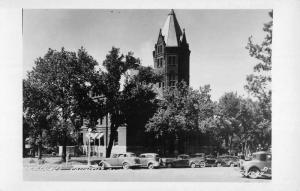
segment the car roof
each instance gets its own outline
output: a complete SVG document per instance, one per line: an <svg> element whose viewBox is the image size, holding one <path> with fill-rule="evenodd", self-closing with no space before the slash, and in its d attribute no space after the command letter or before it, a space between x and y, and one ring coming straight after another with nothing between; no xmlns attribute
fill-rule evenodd
<svg viewBox="0 0 300 191"><path fill-rule="evenodd" d="M221 155L218 157L235 157L237 156L227 155Z"/></svg>
<svg viewBox="0 0 300 191"><path fill-rule="evenodd" d="M124 153L111 153L114 154L118 155L123 154L136 154L132 152L126 152Z"/></svg>
<svg viewBox="0 0 300 191"><path fill-rule="evenodd" d="M205 157L205 153L195 153L190 155L195 156L203 156L204 155Z"/></svg>
<svg viewBox="0 0 300 191"><path fill-rule="evenodd" d="M146 155L159 155L156 153L142 153L139 155L143 155L141 154Z"/></svg>

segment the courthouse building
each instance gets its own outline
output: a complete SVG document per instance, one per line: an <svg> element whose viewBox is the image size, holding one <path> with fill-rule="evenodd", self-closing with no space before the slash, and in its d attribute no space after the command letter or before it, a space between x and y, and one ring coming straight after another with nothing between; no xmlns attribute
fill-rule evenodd
<svg viewBox="0 0 300 191"><path fill-rule="evenodd" d="M163 80L159 83L156 84L156 89L158 93L158 96L162 96L163 89L167 87L174 87L177 82L181 82L183 80L189 85L190 53L189 45L186 38L185 29L182 30L176 17L174 10L171 10L163 26L159 31L157 41L154 47L153 53L154 67L155 71L163 74ZM126 125L118 128L117 138L112 149L112 153L116 153L130 151L139 153L140 152L157 152L165 150L173 150L167 145L172 145L169 140L156 140L153 135L149 135L145 133L145 127L140 127L137 129L131 130L131 128L126 129ZM105 156L106 148L109 142L110 132L110 128L109 113L106 117L99 119L94 132L89 135L88 132L88 128L84 125L82 126L81 135L82 145L81 147L83 152L87 152L88 136L92 137L91 147L92 145L92 152L100 156ZM199 152L208 141L206 136L204 136L200 133L196 133L192 134L188 134L184 135L185 139L179 142L183 151L187 153Z"/></svg>

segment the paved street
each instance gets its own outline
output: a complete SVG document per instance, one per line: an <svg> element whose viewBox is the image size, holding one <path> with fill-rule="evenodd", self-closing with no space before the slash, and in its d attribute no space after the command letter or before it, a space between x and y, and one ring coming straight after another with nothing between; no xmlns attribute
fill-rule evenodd
<svg viewBox="0 0 300 191"><path fill-rule="evenodd" d="M164 181L173 182L177 181L192 182L271 182L267 179L258 179L254 180L246 178L243 178L239 172L239 168L235 167L234 168L228 167L209 167L207 168L177 168L155 169L151 170L145 169L123 170L124 169L114 170L107 170L103 171L99 170L75 170L43 171L33 171L28 169L24 169L23 173L23 177L25 181L152 181L159 182Z"/></svg>

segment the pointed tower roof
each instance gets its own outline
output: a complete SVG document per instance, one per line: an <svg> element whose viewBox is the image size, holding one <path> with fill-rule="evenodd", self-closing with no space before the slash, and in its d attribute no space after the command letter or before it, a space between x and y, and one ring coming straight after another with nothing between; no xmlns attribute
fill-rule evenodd
<svg viewBox="0 0 300 191"><path fill-rule="evenodd" d="M186 36L185 33L185 29L183 29L183 34L181 38L181 43L183 44L187 44Z"/></svg>
<svg viewBox="0 0 300 191"><path fill-rule="evenodd" d="M180 36L181 38L182 33L181 29L177 20L176 17L174 10L172 9L170 13L169 13L165 23L162 29L162 34L164 37L164 41L165 39L166 46L179 46L180 40Z"/></svg>

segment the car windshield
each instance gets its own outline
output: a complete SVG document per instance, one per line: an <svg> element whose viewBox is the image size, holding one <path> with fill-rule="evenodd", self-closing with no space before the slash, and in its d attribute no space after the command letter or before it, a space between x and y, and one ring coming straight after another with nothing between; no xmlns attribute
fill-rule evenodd
<svg viewBox="0 0 300 191"><path fill-rule="evenodd" d="M190 157L187 155L181 155L177 157L183 159L188 159Z"/></svg>
<svg viewBox="0 0 300 191"><path fill-rule="evenodd" d="M266 161L267 159L267 154L253 154L252 158L249 160L254 160L254 159L262 161Z"/></svg>
<svg viewBox="0 0 300 191"><path fill-rule="evenodd" d="M137 156L133 153L127 153L127 157L135 157Z"/></svg>
<svg viewBox="0 0 300 191"><path fill-rule="evenodd" d="M204 153L203 155L201 154L195 154L190 156L195 157L204 157Z"/></svg>

